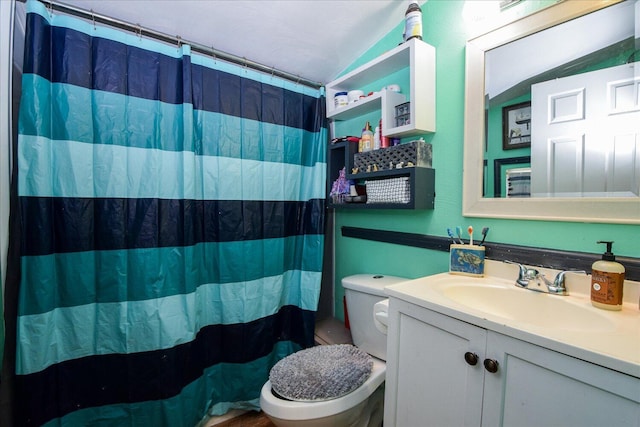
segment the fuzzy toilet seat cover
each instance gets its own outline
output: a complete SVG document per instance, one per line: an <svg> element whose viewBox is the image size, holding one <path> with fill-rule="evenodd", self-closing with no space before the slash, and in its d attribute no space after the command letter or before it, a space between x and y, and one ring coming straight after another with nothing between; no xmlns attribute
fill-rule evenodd
<svg viewBox="0 0 640 427"><path fill-rule="evenodd" d="M316 346L299 351L284 358L275 364L271 370L269 377L273 391L284 398L297 401L319 401L335 399L351 392L364 383L371 374L373 363L371 356L353 345L346 344Z"/></svg>

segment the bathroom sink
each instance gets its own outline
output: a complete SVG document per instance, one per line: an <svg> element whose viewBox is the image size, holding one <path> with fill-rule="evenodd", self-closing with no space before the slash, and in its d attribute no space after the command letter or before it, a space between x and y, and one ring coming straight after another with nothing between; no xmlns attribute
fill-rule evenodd
<svg viewBox="0 0 640 427"><path fill-rule="evenodd" d="M510 286L485 284L458 284L454 282L438 287L443 296L470 309L521 323L526 323L536 327L578 330L599 330L604 331L614 329L614 324L605 316L592 307L574 303L568 297L548 294Z"/></svg>

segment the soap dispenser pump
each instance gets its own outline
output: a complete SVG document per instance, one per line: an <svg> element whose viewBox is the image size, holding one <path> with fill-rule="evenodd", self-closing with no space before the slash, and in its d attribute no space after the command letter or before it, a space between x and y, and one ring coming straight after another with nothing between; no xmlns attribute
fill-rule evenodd
<svg viewBox="0 0 640 427"><path fill-rule="evenodd" d="M607 244L606 252L602 255L602 259L597 261L592 264L591 288L591 301L593 306L603 309L612 310L621 310L622 306L623 290L623 285L625 277L625 269L623 265L615 261L615 256L612 252L612 241L598 241L597 244Z"/></svg>

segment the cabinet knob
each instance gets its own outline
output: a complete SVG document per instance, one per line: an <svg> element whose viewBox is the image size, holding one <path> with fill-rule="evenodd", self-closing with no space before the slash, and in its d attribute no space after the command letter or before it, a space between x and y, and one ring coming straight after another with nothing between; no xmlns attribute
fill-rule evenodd
<svg viewBox="0 0 640 427"><path fill-rule="evenodd" d="M470 352L466 352L464 355L465 360L469 365L474 366L477 364L478 360L478 356L474 353Z"/></svg>
<svg viewBox="0 0 640 427"><path fill-rule="evenodd" d="M484 362L484 366L487 371L491 373L496 373L498 370L499 365L497 361L493 359L485 359Z"/></svg>

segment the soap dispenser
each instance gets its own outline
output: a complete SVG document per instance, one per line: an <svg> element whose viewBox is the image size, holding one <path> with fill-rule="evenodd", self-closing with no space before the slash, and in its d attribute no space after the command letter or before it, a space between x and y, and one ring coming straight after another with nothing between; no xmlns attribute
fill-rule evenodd
<svg viewBox="0 0 640 427"><path fill-rule="evenodd" d="M606 252L602 255L602 259L597 261L592 264L591 288L591 301L593 306L603 309L612 310L621 310L622 306L623 290L623 285L625 277L625 269L623 265L615 261L615 256L612 252L612 241L598 241L597 244L607 244Z"/></svg>

